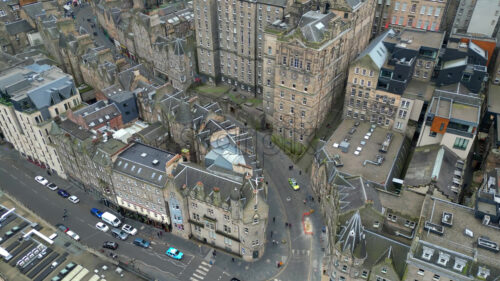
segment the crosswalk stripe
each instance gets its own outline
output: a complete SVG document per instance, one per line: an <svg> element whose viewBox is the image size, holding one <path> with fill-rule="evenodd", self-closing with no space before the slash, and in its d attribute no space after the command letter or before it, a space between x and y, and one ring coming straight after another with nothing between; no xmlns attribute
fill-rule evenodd
<svg viewBox="0 0 500 281"><path fill-rule="evenodd" d="M198 273L203 274L201 275L205 275L208 273L203 271L202 271L198 269L194 270Z"/></svg>
<svg viewBox="0 0 500 281"><path fill-rule="evenodd" d="M208 263L207 263L204 261L200 262L204 265L207 265L205 266L211 267L212 265Z"/></svg>
<svg viewBox="0 0 500 281"><path fill-rule="evenodd" d="M199 280L193 277L190 277L190 280L193 281L199 281Z"/></svg>
<svg viewBox="0 0 500 281"><path fill-rule="evenodd" d="M200 276L194 273L193 272L193 276L201 280L205 279L204 278L204 276Z"/></svg>
<svg viewBox="0 0 500 281"><path fill-rule="evenodd" d="M210 270L200 265L197 267L200 269L202 269L207 272Z"/></svg>

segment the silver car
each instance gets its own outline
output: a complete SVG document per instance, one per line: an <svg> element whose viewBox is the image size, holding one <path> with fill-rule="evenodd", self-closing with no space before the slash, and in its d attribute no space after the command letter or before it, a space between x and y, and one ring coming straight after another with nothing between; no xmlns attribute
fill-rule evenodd
<svg viewBox="0 0 500 281"><path fill-rule="evenodd" d="M111 231L111 235L115 238L121 239L122 240L126 240L128 238L128 234L122 230L117 228L113 228Z"/></svg>

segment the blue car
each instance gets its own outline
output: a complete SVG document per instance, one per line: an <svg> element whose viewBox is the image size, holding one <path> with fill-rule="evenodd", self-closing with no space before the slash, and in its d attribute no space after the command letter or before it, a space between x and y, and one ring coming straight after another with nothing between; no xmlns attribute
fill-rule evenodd
<svg viewBox="0 0 500 281"><path fill-rule="evenodd" d="M140 238L136 238L133 243L138 246L145 248L148 248L150 246L150 242L144 239Z"/></svg>
<svg viewBox="0 0 500 281"><path fill-rule="evenodd" d="M95 208L92 208L90 211L90 213L98 218L101 218L103 213L103 211L102 213L99 209Z"/></svg>
<svg viewBox="0 0 500 281"><path fill-rule="evenodd" d="M181 260L183 257L183 253L176 249L172 247L171 247L166 251L166 255L174 259Z"/></svg>
<svg viewBox="0 0 500 281"><path fill-rule="evenodd" d="M66 198L68 198L70 195L68 192L63 189L59 189L58 193L61 197Z"/></svg>

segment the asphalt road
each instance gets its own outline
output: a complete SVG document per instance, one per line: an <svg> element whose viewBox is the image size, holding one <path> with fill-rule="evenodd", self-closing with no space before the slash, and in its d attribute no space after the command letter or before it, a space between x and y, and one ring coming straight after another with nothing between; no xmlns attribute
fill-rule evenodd
<svg viewBox="0 0 500 281"><path fill-rule="evenodd" d="M95 225L99 220L88 212L93 207L99 207L102 211L107 209L96 204L92 198L77 187L57 177L48 177L60 187L66 190L73 195L77 195L80 199L79 204L74 204L58 195L56 191L52 191L33 180L36 175L44 175L43 170L24 160L20 159L15 151L8 149L4 146L0 146L0 188L18 199L22 203L51 224L63 223L75 232L81 237L81 244L100 250L104 241L115 241L119 243L119 248L114 252L118 254L121 261L132 264L140 270L161 280L188 280L194 275L203 276L205 280L230 280L231 276L214 265L213 266L204 258L207 254L207 250L202 248L198 251L191 252L180 245L173 243L164 243L153 240L150 249L141 248L132 244L134 237L150 238L141 236L142 232L143 225L131 220L125 222L131 224L139 229L138 234L123 241L115 239L109 233L104 233L96 229ZM180 261L174 260L166 256L165 251L171 245L184 252L184 258ZM199 248L188 241L182 241L193 249ZM65 208L69 216L63 221L62 216ZM165 234L165 240L179 240Z"/></svg>

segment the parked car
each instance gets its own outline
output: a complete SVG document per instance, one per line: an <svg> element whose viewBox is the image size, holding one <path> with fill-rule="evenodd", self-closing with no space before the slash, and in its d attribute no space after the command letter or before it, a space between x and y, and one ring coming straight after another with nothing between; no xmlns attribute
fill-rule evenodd
<svg viewBox="0 0 500 281"><path fill-rule="evenodd" d="M50 183L48 185L47 183L47 187L51 190L54 191L58 189L57 185L53 184L55 183Z"/></svg>
<svg viewBox="0 0 500 281"><path fill-rule="evenodd" d="M69 229L68 227L62 224L56 224L56 226L59 230L63 232L67 232Z"/></svg>
<svg viewBox="0 0 500 281"><path fill-rule="evenodd" d="M128 238L128 234L123 231L122 230L117 228L113 228L111 231L111 235L115 238L123 240L126 240Z"/></svg>
<svg viewBox="0 0 500 281"><path fill-rule="evenodd" d="M98 218L101 218L103 213L103 212L96 208L92 208L90 211L90 213Z"/></svg>
<svg viewBox="0 0 500 281"><path fill-rule="evenodd" d="M137 229L131 226L132 225L125 224L122 226L122 230L128 234L131 235L135 235L137 233Z"/></svg>
<svg viewBox="0 0 500 281"><path fill-rule="evenodd" d="M105 248L113 250L116 250L118 247L118 243L111 241L106 241L104 242L102 247Z"/></svg>
<svg viewBox="0 0 500 281"><path fill-rule="evenodd" d="M295 189L295 191L300 189L300 188L295 178L288 178L289 185L291 186L294 191Z"/></svg>
<svg viewBox="0 0 500 281"><path fill-rule="evenodd" d="M58 191L58 195L59 195L64 198L68 198L70 195L68 192L63 189L59 189Z"/></svg>
<svg viewBox="0 0 500 281"><path fill-rule="evenodd" d="M144 239L140 238L136 238L133 243L138 246L145 248L148 248L150 245L150 241L148 241Z"/></svg>
<svg viewBox="0 0 500 281"><path fill-rule="evenodd" d="M70 195L72 196L69 196L68 200L75 204L79 202L80 201L78 197L74 195Z"/></svg>
<svg viewBox="0 0 500 281"><path fill-rule="evenodd" d="M94 226L97 226L95 227L101 231L106 232L109 230L109 227L105 224L103 222L99 222Z"/></svg>
<svg viewBox="0 0 500 281"><path fill-rule="evenodd" d="M174 259L181 260L183 257L183 253L176 249L176 248L171 247L166 251L166 255Z"/></svg>
<svg viewBox="0 0 500 281"><path fill-rule="evenodd" d="M37 182L45 186L46 185L50 182L49 181L43 177L41 176L36 176L35 179Z"/></svg>
<svg viewBox="0 0 500 281"><path fill-rule="evenodd" d="M72 238L77 241L81 240L80 239L79 235L78 235L74 232L71 230L69 230L65 233L68 235Z"/></svg>

